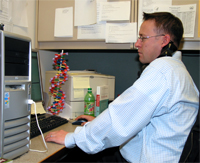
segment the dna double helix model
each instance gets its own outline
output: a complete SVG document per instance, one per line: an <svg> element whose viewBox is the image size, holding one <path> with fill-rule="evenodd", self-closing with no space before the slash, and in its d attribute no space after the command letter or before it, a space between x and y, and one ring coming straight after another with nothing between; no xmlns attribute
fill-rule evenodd
<svg viewBox="0 0 200 163"><path fill-rule="evenodd" d="M53 103L47 109L49 113L50 111L53 115L58 114L60 113L58 112L62 112L63 109L65 104L64 100L66 97L65 91L64 93L61 88L61 87L68 78L67 77L67 71L69 71L69 67L68 67L64 58L64 55L68 55L68 53L63 53L63 51L59 54L55 54L55 58L53 58L53 63L55 67L58 72L57 72L56 76L50 79L51 87L50 86L49 90L52 95L54 99Z"/></svg>

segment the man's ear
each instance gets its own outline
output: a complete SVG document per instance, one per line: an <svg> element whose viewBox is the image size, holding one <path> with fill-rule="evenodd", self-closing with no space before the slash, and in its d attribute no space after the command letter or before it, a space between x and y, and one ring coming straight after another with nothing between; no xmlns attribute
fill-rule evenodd
<svg viewBox="0 0 200 163"><path fill-rule="evenodd" d="M168 43L169 45L169 43L171 39L169 34L165 34L167 35L163 36L163 41L162 39L163 43L162 41L162 47L165 47Z"/></svg>

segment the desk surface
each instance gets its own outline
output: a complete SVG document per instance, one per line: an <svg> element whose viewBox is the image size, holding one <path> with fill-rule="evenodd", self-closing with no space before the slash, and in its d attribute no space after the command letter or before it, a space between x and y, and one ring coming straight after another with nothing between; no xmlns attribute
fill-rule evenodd
<svg viewBox="0 0 200 163"><path fill-rule="evenodd" d="M14 163L23 163L27 162L32 163L37 163L52 155L57 152L64 147L64 145L60 145L55 143L49 142L47 142L48 151L43 153L30 151L21 156L20 157L13 160ZM43 142L42 136L41 135L36 137L32 139L31 138L31 142L30 149L42 150L41 151L45 150L45 146ZM63 130L69 132L73 132L77 126L76 125L72 125L69 121L68 123L52 130L50 131ZM44 136L47 135L48 131L47 133L44 133Z"/></svg>

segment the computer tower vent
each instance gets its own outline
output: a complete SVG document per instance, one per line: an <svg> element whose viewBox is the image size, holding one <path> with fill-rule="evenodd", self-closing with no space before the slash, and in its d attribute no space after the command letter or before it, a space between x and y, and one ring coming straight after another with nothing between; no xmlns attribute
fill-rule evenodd
<svg viewBox="0 0 200 163"><path fill-rule="evenodd" d="M4 158L7 158L12 159L18 156L23 154L29 150L30 129L30 116L25 116L27 117L23 117L15 119L5 121L4 126L4 138L3 142L4 147L3 148L4 154Z"/></svg>

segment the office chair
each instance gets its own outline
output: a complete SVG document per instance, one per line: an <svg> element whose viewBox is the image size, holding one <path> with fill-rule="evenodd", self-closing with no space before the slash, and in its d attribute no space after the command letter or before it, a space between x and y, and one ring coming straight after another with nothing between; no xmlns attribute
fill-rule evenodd
<svg viewBox="0 0 200 163"><path fill-rule="evenodd" d="M187 163L196 162L200 162L199 154L200 140L200 125L199 127L200 118L199 111L198 110L197 119L191 130L189 135L187 139L182 153L180 158L179 163ZM200 95L199 97L199 102L200 100ZM199 104L199 108L200 110L200 106Z"/></svg>

